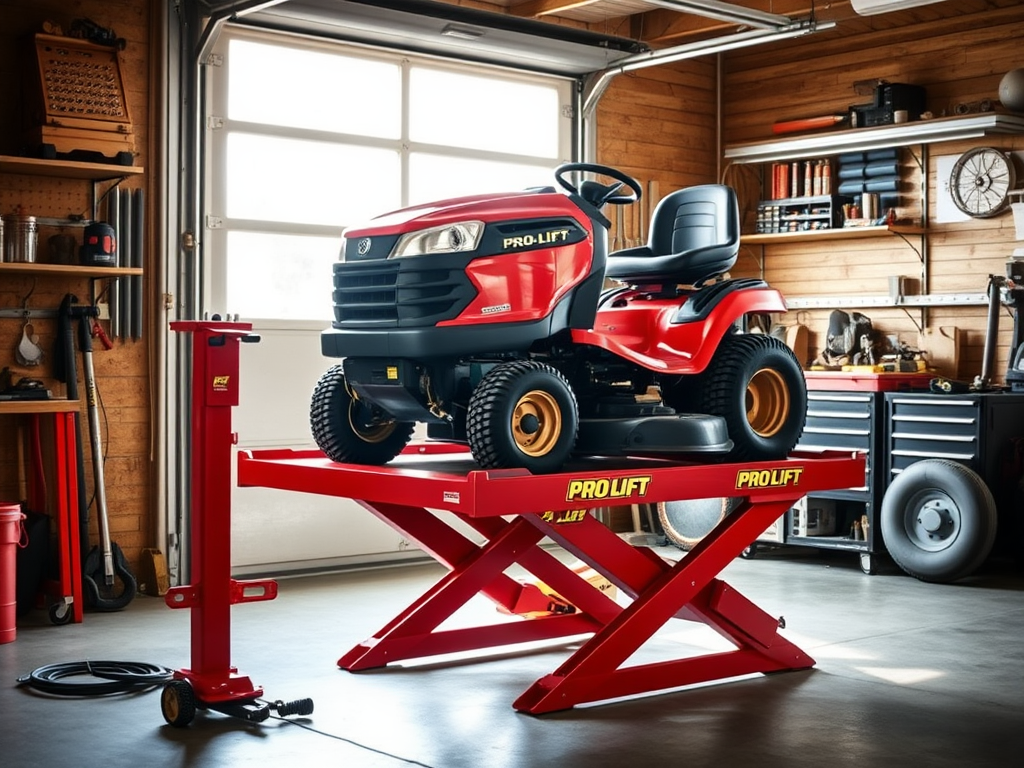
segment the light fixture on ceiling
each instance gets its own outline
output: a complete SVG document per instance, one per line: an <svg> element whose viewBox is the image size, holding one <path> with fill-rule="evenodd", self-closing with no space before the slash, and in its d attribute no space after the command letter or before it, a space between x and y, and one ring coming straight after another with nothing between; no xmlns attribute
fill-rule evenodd
<svg viewBox="0 0 1024 768"><path fill-rule="evenodd" d="M484 36L485 32L482 30L451 24L446 24L442 29L440 34L444 36L467 40L475 40Z"/></svg>
<svg viewBox="0 0 1024 768"><path fill-rule="evenodd" d="M874 15L903 10L919 6L931 4L944 1L945 0L851 0L851 5L856 13L863 16Z"/></svg>

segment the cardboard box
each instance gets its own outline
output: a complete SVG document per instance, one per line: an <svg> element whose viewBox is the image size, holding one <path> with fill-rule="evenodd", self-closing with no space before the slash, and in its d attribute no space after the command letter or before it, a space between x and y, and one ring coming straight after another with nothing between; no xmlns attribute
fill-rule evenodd
<svg viewBox="0 0 1024 768"><path fill-rule="evenodd" d="M790 511L790 528L792 535L804 537L835 535L837 523L836 516L836 504L834 500L810 497L802 497Z"/></svg>

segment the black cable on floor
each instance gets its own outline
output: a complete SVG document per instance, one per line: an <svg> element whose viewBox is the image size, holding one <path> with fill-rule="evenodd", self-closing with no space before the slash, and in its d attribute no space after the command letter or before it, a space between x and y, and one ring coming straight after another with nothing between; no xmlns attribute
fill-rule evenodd
<svg viewBox="0 0 1024 768"><path fill-rule="evenodd" d="M28 675L18 679L18 685L30 687L49 694L72 696L98 696L141 691L162 685L172 679L173 671L163 666L147 663L116 661L82 661L48 665L38 668ZM72 682L66 678L89 676L91 680Z"/></svg>
<svg viewBox="0 0 1024 768"><path fill-rule="evenodd" d="M420 766L423 768L433 768L426 764L410 758L404 758L398 755L382 750L378 749L348 738L317 729L298 721L274 715L270 715L270 719L278 720L283 723L301 728L314 733L328 737L383 756L391 758L413 765Z"/></svg>

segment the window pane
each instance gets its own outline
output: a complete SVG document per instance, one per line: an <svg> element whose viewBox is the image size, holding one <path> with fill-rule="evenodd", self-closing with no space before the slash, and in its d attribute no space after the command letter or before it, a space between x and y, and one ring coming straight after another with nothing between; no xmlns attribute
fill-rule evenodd
<svg viewBox="0 0 1024 768"><path fill-rule="evenodd" d="M305 237L275 234L236 232L228 232L227 244L226 307L245 318L270 318L295 320L316 319L330 323L333 317L332 290L333 286L332 265L337 260L342 238Z"/></svg>
<svg viewBox="0 0 1024 768"><path fill-rule="evenodd" d="M227 144L227 217L297 223L347 226L400 206L400 163L397 151L236 133L229 134Z"/></svg>
<svg viewBox="0 0 1024 768"><path fill-rule="evenodd" d="M551 168L420 153L412 153L410 157L410 182L409 186L410 206L454 197L484 193L516 191L532 187L553 185L553 164Z"/></svg>
<svg viewBox="0 0 1024 768"><path fill-rule="evenodd" d="M229 49L228 113L230 119L284 126L323 130L394 139L400 135L401 73L399 64L344 56L312 50L304 50L232 39Z"/></svg>
<svg viewBox="0 0 1024 768"><path fill-rule="evenodd" d="M485 77L414 66L410 73L410 137L412 141L551 158L558 157L559 98L555 86L515 81L504 81L496 77Z"/></svg>

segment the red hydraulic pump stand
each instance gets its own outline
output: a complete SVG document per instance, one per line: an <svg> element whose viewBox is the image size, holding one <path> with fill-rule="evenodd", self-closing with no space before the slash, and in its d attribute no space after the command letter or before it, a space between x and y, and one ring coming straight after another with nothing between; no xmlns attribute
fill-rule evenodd
<svg viewBox="0 0 1024 768"><path fill-rule="evenodd" d="M238 440L231 428L231 408L239 403L239 343L260 341L249 323L227 322L214 315L211 321L172 321L171 330L192 335L191 468L191 584L170 589L164 598L170 608L191 608L191 668L174 671L174 679L163 688L161 706L165 720L173 726L186 726L193 721L197 709L210 709L253 722L263 722L274 709L280 716L309 714L314 710L312 700L262 702L263 691L230 665L230 609L233 604L275 599L278 585L272 580L237 581L231 578L230 472L232 447Z"/></svg>
<svg viewBox="0 0 1024 768"><path fill-rule="evenodd" d="M592 634L557 670L538 679L514 703L514 709L534 715L571 708L579 704L642 694L737 676L809 668L815 661L778 633L781 623L716 576L762 532L809 492L862 484L866 465L863 454L795 454L784 460L747 464L696 464L641 459L584 461L568 472L537 476L522 470L480 470L466 452L443 454L437 444L411 448L388 466L372 467L333 463L318 451L276 450L238 452L238 483L351 498L446 566L449 572L370 638L341 655L337 665L350 671L381 667L399 660ZM594 507L710 497L743 497L742 503L676 564L650 549L631 545L586 511ZM703 623L733 644L734 650L643 664L623 665L653 635L673 617ZM485 595L503 611L523 618L468 628L438 627L476 594ZM546 536L633 598L625 608L540 544ZM504 572L517 563L560 597L554 610L537 611L537 585L521 583ZM454 527L460 520L483 537L481 545ZM455 519L433 514L430 510L454 512Z"/></svg>

